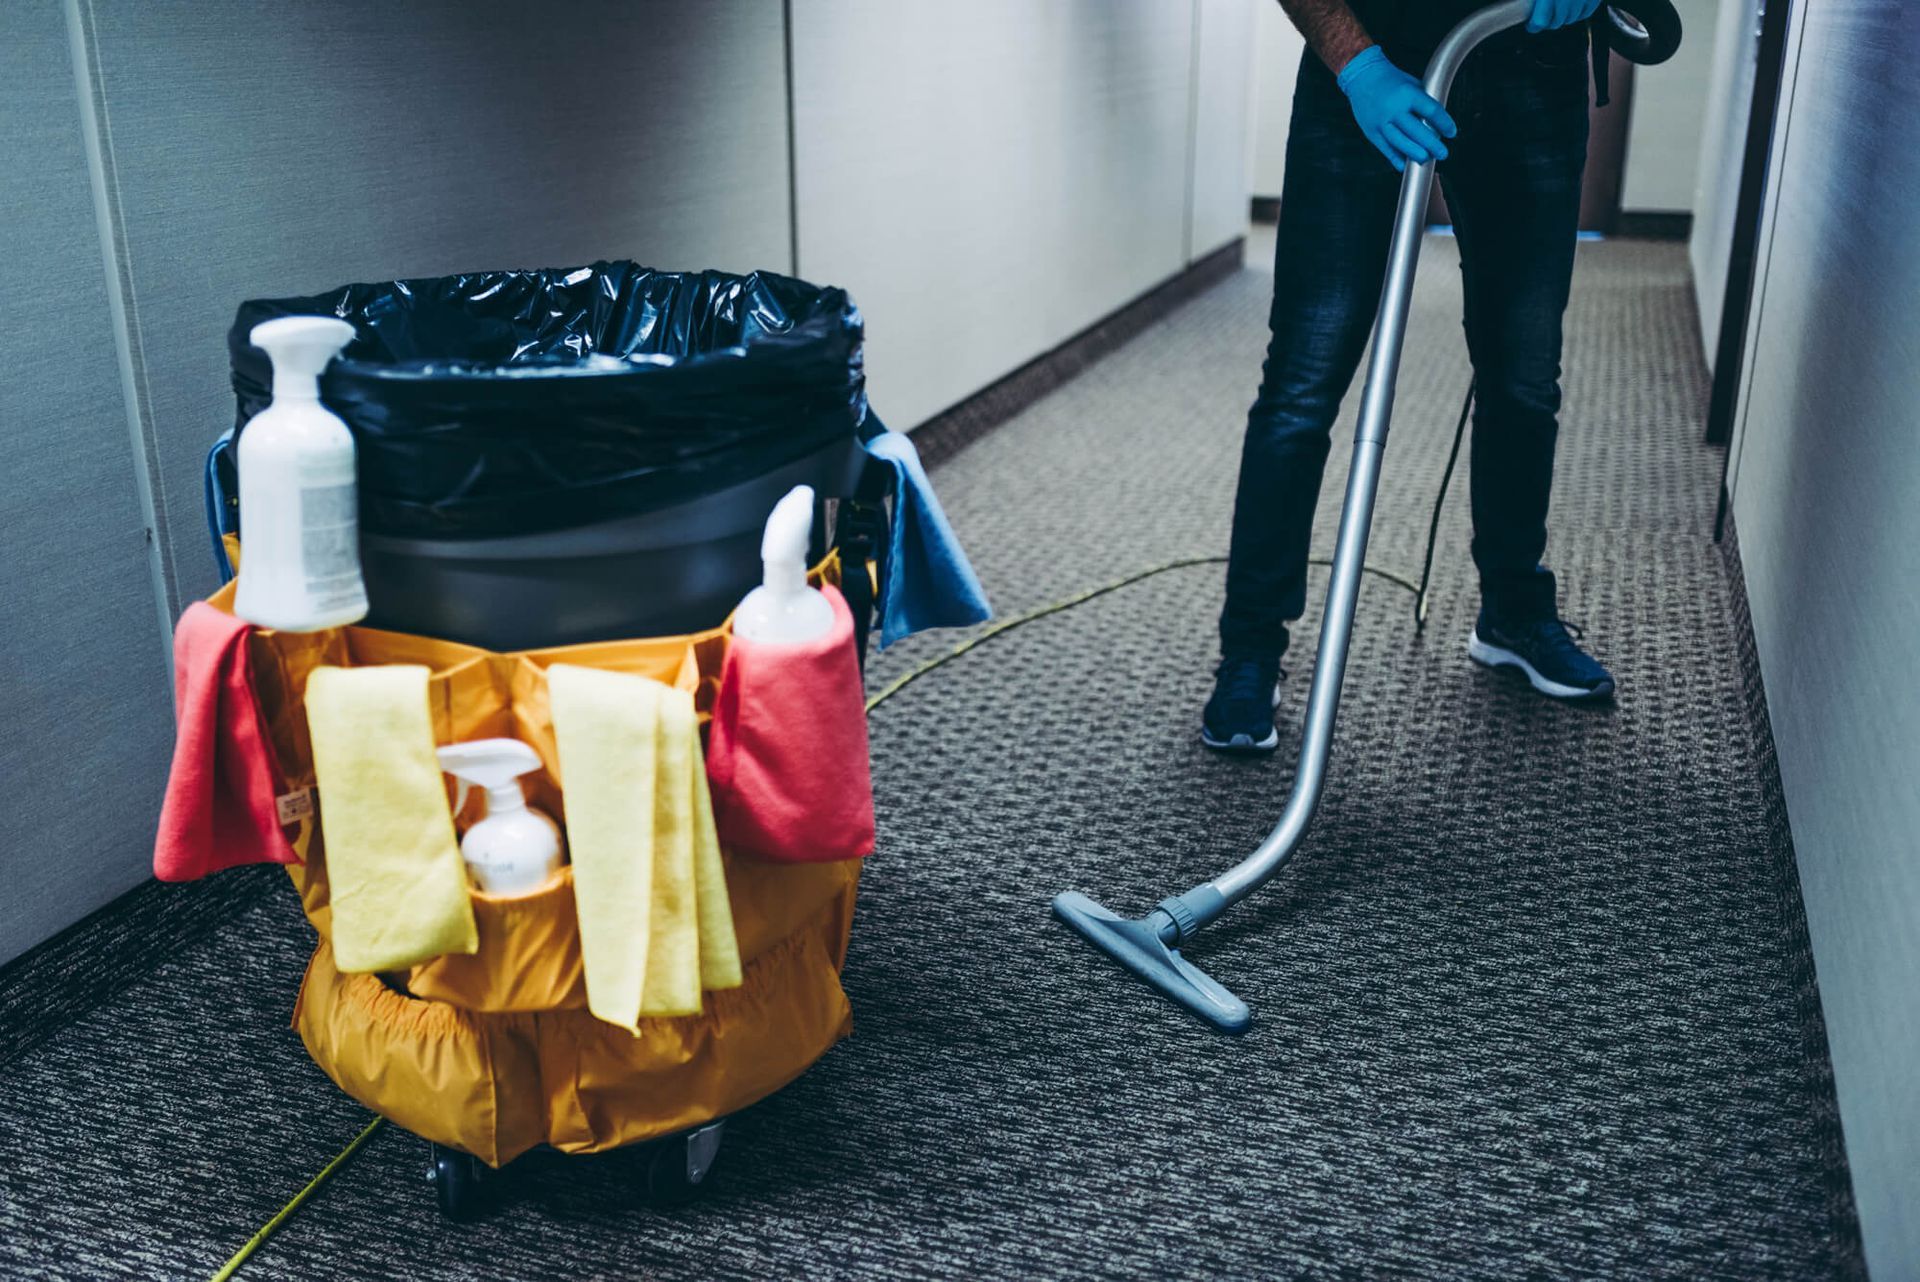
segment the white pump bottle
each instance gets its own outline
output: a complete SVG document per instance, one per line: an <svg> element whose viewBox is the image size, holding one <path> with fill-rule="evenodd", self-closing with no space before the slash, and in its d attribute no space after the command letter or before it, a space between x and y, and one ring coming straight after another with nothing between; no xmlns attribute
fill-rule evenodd
<svg viewBox="0 0 1920 1282"><path fill-rule="evenodd" d="M238 451L242 556L234 612L258 626L297 632L315 631L359 621L369 610L359 559L354 439L345 423L319 403L318 378L329 362L355 336L352 325L329 316L291 316L264 322L251 330L250 341L267 352L273 365L273 401L240 432Z"/></svg>
<svg viewBox="0 0 1920 1282"><path fill-rule="evenodd" d="M778 644L795 644L812 640L833 630L834 612L830 600L807 583L806 559L812 526L814 491L803 484L794 488L776 504L766 523L762 546L763 582L743 599L734 617L733 634L748 640Z"/></svg>
<svg viewBox="0 0 1920 1282"><path fill-rule="evenodd" d="M501 897L516 897L536 891L549 881L562 863L562 845L559 829L550 817L526 804L519 777L541 766L540 758L529 745L508 737L456 743L436 750L441 768L461 781L454 810L462 808L471 785L487 789L487 816L472 826L461 840L461 851L472 879L481 892Z"/></svg>

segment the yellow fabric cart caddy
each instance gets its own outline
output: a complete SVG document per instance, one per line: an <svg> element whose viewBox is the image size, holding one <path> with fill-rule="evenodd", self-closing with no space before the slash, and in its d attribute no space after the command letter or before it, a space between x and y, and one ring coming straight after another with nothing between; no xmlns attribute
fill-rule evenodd
<svg viewBox="0 0 1920 1282"><path fill-rule="evenodd" d="M570 865L534 895L504 900L471 891L479 951L441 956L397 974L348 974L336 969L330 939L329 881L318 815L309 807L293 843L303 861L287 867L318 940L295 1005L293 1023L314 1060L342 1090L388 1119L433 1143L442 1209L458 1216L484 1173L466 1157L496 1168L538 1145L583 1154L652 1141L710 1136L708 1145L669 1147L660 1179L697 1183L718 1142L717 1121L775 1092L807 1069L851 1029L851 1012L840 983L859 880L859 861L774 864L723 853L744 975L741 988L705 994L699 1016L641 1019L637 1034L596 1019L587 1009ZM696 634L503 653L423 637L356 627L301 634L257 630L250 640L255 687L286 786L295 795L315 780L303 702L306 680L316 666L425 665L436 743L511 736L535 747L544 768L525 778L530 801L559 819L566 806L548 701L547 668L559 662L646 676L691 692L705 725L731 636L725 625ZM813 570L815 585L842 581L837 553ZM235 585L230 583L208 603L231 614Z"/></svg>

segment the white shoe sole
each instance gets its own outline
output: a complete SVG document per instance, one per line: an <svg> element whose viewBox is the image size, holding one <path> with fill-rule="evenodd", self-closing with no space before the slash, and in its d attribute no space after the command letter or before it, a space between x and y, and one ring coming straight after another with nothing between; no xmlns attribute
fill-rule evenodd
<svg viewBox="0 0 1920 1282"><path fill-rule="evenodd" d="M1476 629L1471 635L1467 651L1471 660L1489 668L1514 667L1521 671L1535 690L1550 697L1565 700L1582 700L1602 698L1613 693L1614 686L1611 680L1594 689L1570 686L1552 681L1545 677L1523 657L1517 653L1485 642L1479 637Z"/></svg>
<svg viewBox="0 0 1920 1282"><path fill-rule="evenodd" d="M1235 735L1231 741L1220 741L1211 736L1203 726L1201 736L1204 746L1216 751L1227 752L1258 753L1271 752L1278 747L1280 740L1277 728L1273 729L1265 738L1257 742L1245 734ZM1276 682L1272 696L1272 706L1277 709L1281 701L1281 686Z"/></svg>

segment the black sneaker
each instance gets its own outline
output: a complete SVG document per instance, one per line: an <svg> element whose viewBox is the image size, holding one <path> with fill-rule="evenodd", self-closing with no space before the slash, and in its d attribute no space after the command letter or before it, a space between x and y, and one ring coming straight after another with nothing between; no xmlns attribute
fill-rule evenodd
<svg viewBox="0 0 1920 1282"><path fill-rule="evenodd" d="M1208 747L1222 752L1269 753L1280 744L1272 713L1279 701L1278 682L1282 675L1277 661L1224 659L1215 671L1216 685L1203 714L1202 742Z"/></svg>
<svg viewBox="0 0 1920 1282"><path fill-rule="evenodd" d="M1510 667L1519 669L1535 689L1552 698L1567 700L1599 700L1613 695L1616 685L1608 670L1581 649L1576 639L1581 635L1579 628L1551 615L1526 622L1496 622L1483 607L1470 640L1468 650L1471 660L1492 668Z"/></svg>

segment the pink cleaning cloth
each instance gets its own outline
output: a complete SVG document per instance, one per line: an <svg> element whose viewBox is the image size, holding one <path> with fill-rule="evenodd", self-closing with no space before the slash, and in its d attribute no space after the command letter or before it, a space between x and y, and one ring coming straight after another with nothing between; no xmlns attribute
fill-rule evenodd
<svg viewBox="0 0 1920 1282"><path fill-rule="evenodd" d="M824 589L834 609L834 627L820 638L799 644L777 644L733 638L726 656L711 725L707 762L718 835L724 850L778 862L833 861L864 857L874 850L875 827L864 703L851 611L836 588Z"/></svg>
<svg viewBox="0 0 1920 1282"><path fill-rule="evenodd" d="M281 782L251 678L248 644L251 625L202 603L194 603L183 613L175 631L176 744L154 852L154 874L162 881L188 881L222 869L257 863L291 864L299 860L279 822L278 802Z"/></svg>

